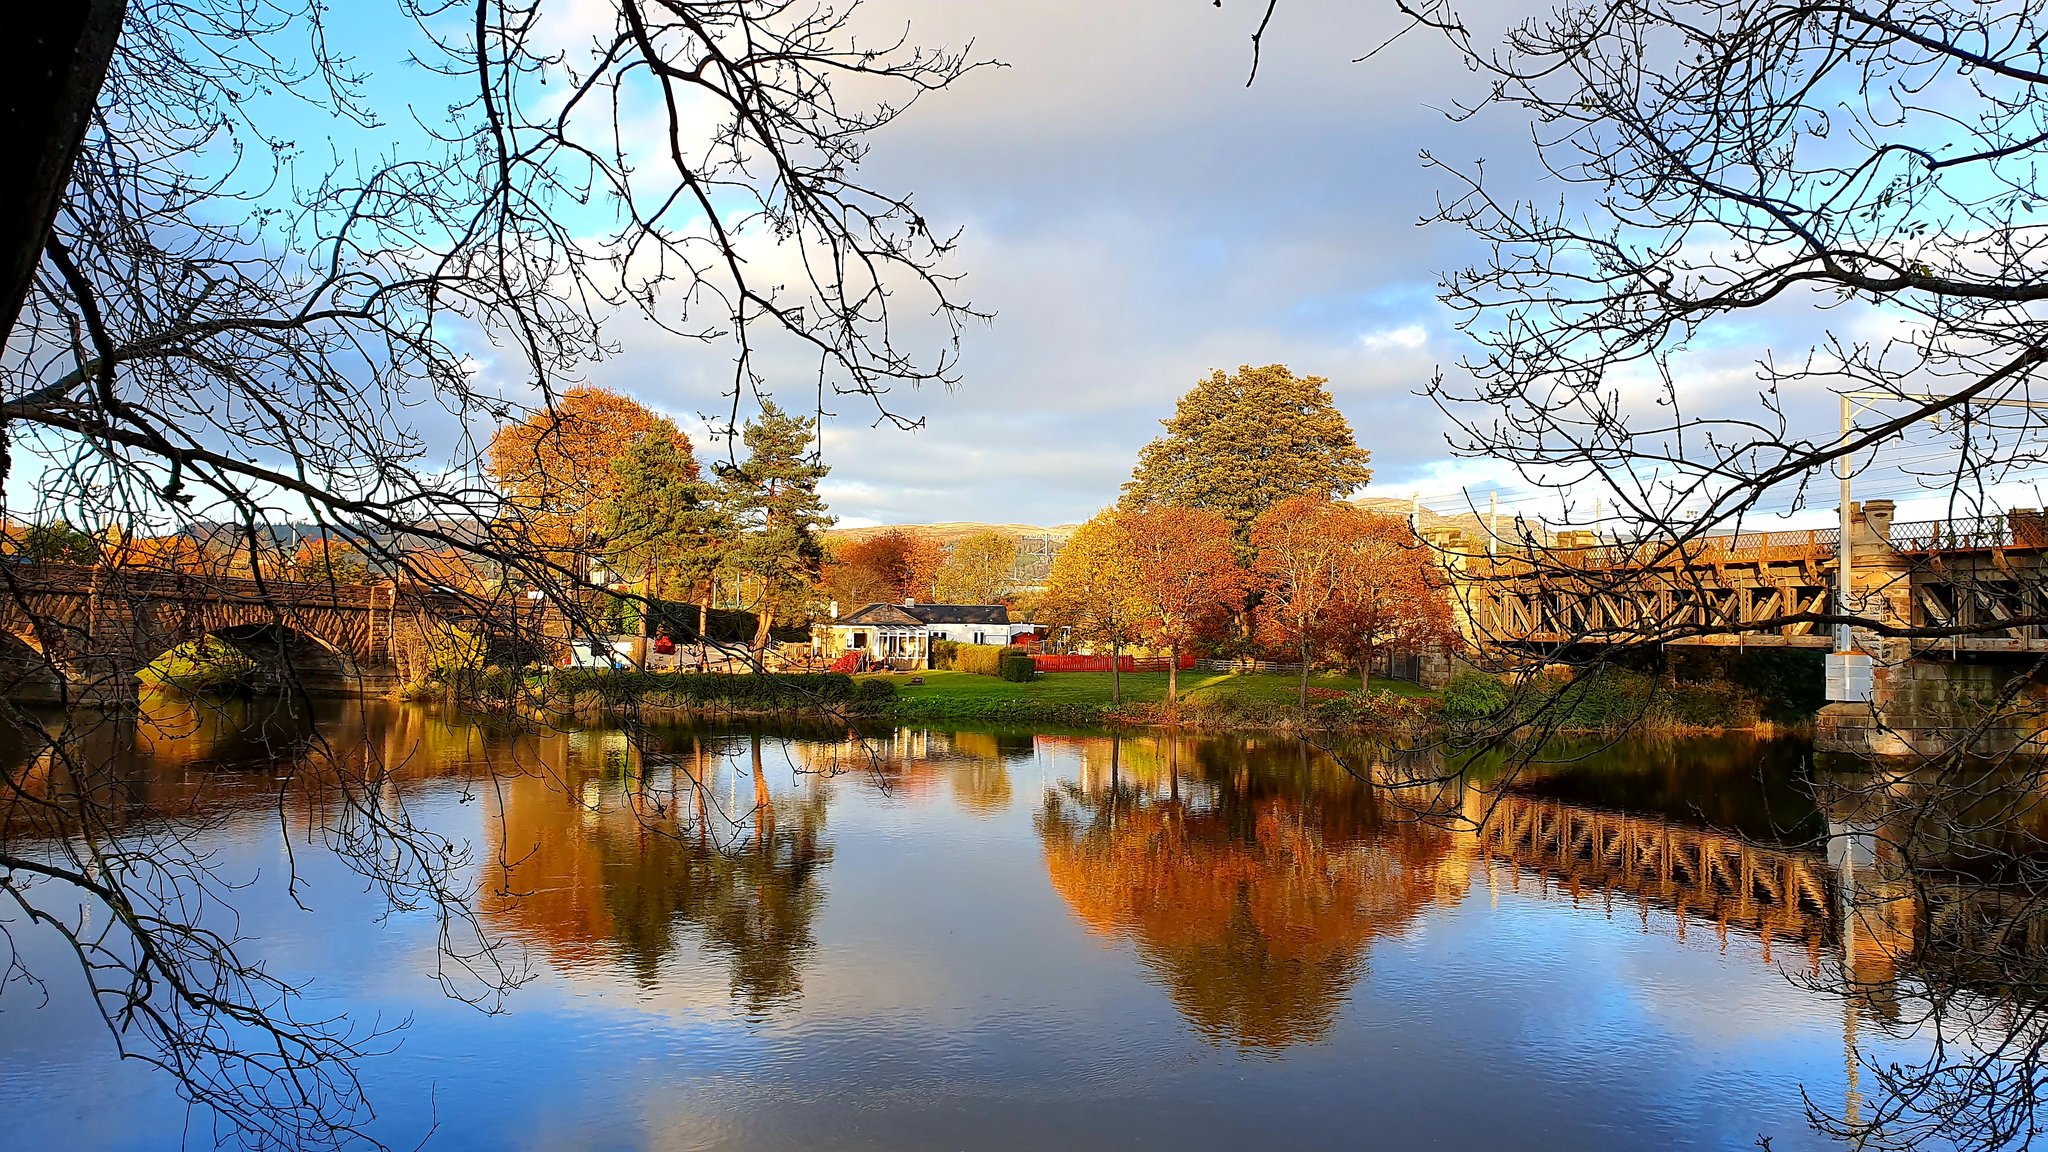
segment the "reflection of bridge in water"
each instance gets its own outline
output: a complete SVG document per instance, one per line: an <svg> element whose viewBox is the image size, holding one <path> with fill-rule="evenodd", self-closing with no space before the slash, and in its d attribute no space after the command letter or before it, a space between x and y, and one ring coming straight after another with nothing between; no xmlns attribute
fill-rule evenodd
<svg viewBox="0 0 2048 1152"><path fill-rule="evenodd" d="M1813 964L1836 933L1838 917L1834 870L1820 853L1755 844L1739 837L1648 818L1519 795L1469 788L1463 812L1478 850L1485 856L1545 877L1576 902L1590 890L1634 896L1646 911L1653 904L1675 913L1682 937L1688 918L1709 922L1724 935L1732 927L1759 937L1768 962L1773 941L1789 941L1804 945Z"/></svg>

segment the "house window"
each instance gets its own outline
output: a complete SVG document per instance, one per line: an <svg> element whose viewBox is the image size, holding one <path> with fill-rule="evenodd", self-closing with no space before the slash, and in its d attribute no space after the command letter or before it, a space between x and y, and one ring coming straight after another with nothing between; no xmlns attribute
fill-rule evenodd
<svg viewBox="0 0 2048 1152"><path fill-rule="evenodd" d="M863 631L856 631L851 634L849 647L855 649L863 649L867 647L867 634Z"/></svg>
<svg viewBox="0 0 2048 1152"><path fill-rule="evenodd" d="M986 643L985 633L977 630L974 634L974 643L978 645Z"/></svg>

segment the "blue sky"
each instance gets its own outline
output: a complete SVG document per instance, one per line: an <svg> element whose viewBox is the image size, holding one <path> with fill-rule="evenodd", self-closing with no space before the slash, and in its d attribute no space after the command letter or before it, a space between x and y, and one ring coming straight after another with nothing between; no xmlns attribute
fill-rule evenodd
<svg viewBox="0 0 2048 1152"><path fill-rule="evenodd" d="M1419 483L1444 491L1442 421L1414 392L1456 348L1432 293L1436 269L1458 257L1461 237L1415 227L1435 195L1416 157L1421 146L1482 154L1484 138L1449 126L1433 108L1455 97L1463 74L1434 44L1364 67L1349 59L1392 26L1384 12L1325 2L1291 5L1271 36L1260 83L1246 89L1251 8L1153 0L1105 6L1077 1L961 5L929 0L870 0L865 17L878 28L907 22L921 43L963 45L1008 66L975 73L878 135L864 174L879 186L910 191L929 218L965 231L950 270L965 274L964 296L997 317L964 333L959 388L891 398L926 424L914 432L874 427L851 401L827 430L830 502L845 524L966 520L1052 524L1080 520L1110 500L1179 394L1213 369L1276 362L1326 377L1379 469L1375 487L1404 496ZM667 335L638 316L619 315L608 330L621 353L586 369L590 382L622 390L692 426L719 405L731 350ZM427 115L448 93L396 57L404 38L381 4L336 6L337 41L374 73L391 140L401 132L403 100ZM805 367L768 362L771 384L782 371L801 402ZM602 5L570 3L572 18L595 18ZM311 151L322 125L309 121L298 136ZM346 133L339 146L364 147L365 134Z"/></svg>
<svg viewBox="0 0 2048 1152"><path fill-rule="evenodd" d="M1031 1L866 0L865 24L1004 62L931 97L875 138L863 175L875 187L908 192L939 229L963 229L948 271L964 277L960 295L996 317L964 332L958 388L891 397L892 408L925 420L914 432L872 425L872 411L848 399L826 430L829 500L844 525L970 520L1048 525L1078 521L1110 501L1177 396L1214 369L1277 362L1326 378L1377 470L1369 492L1453 511L1505 487L1504 511L1526 504L1501 465L1455 458L1444 442L1449 423L1417 392L1438 369L1453 375L1468 346L1434 296L1438 274L1483 255L1463 232L1416 223L1433 209L1445 178L1423 168L1421 150L1459 166L1481 162L1515 194L1542 201L1564 191L1532 168L1527 124L1501 114L1455 125L1440 110L1478 95L1473 76L1434 39L1416 35L1364 65L1352 61L1399 26L1393 5L1289 0L1270 29L1258 84L1246 87L1250 33L1264 4L1248 0ZM333 46L356 60L383 125L364 130L283 96L263 109L264 123L299 146L311 175L331 157L400 153L467 91L463 80L435 76L407 60L420 35L391 0L354 0L329 7ZM707 453L703 414L720 411L732 369L730 344L687 341L629 313L606 324L619 353L581 369L581 379L630 394L688 426ZM1823 328L1798 302L1710 332L1681 363L1692 411L1753 407L1758 354L1803 355ZM562 0L543 7L564 44L610 28L608 0ZM795 407L809 407L813 365L769 354L762 362L771 388ZM1835 427L1832 396L1795 397L1795 424L1817 438ZM528 383L482 349L483 386L520 397ZM1476 25L1525 14L1509 0L1466 5ZM1826 322L1854 335L1883 319L1837 312ZM453 428L422 431L453 454ZM1831 486L1806 520L1829 520ZM914 313L906 331L932 341ZM1870 494L1903 493L1896 477Z"/></svg>

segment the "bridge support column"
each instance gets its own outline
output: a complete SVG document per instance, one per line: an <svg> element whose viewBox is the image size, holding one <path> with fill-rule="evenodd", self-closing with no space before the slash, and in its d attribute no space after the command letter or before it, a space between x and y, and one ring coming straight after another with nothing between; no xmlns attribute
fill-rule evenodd
<svg viewBox="0 0 2048 1152"><path fill-rule="evenodd" d="M1872 657L1872 697L1868 702L1830 703L1817 716L1816 751L1872 758L1920 758L1956 752L1987 756L2021 752L2048 753L2048 717L2031 684L2002 710L1995 705L2010 692L2013 676L2025 674L2033 658L1942 658L1941 652L1915 651L1913 641L1857 629L1855 646ZM1903 626L1914 622L1912 566L1889 543L1892 501L1873 501L1852 508L1855 611Z"/></svg>

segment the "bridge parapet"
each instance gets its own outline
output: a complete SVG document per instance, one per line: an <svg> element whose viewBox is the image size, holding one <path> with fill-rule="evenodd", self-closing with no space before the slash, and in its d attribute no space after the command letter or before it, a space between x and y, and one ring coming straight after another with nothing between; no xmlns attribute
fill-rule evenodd
<svg viewBox="0 0 2048 1152"><path fill-rule="evenodd" d="M49 564L0 564L0 623L14 643L0 664L0 693L18 699L123 701L134 694L136 674L162 654L190 640L212 635L253 654L268 653L289 672L293 683L310 691L379 695L424 672L439 636L460 625L485 633L549 633L543 611L489 601L447 590L386 581L373 583L295 582L150 569Z"/></svg>

